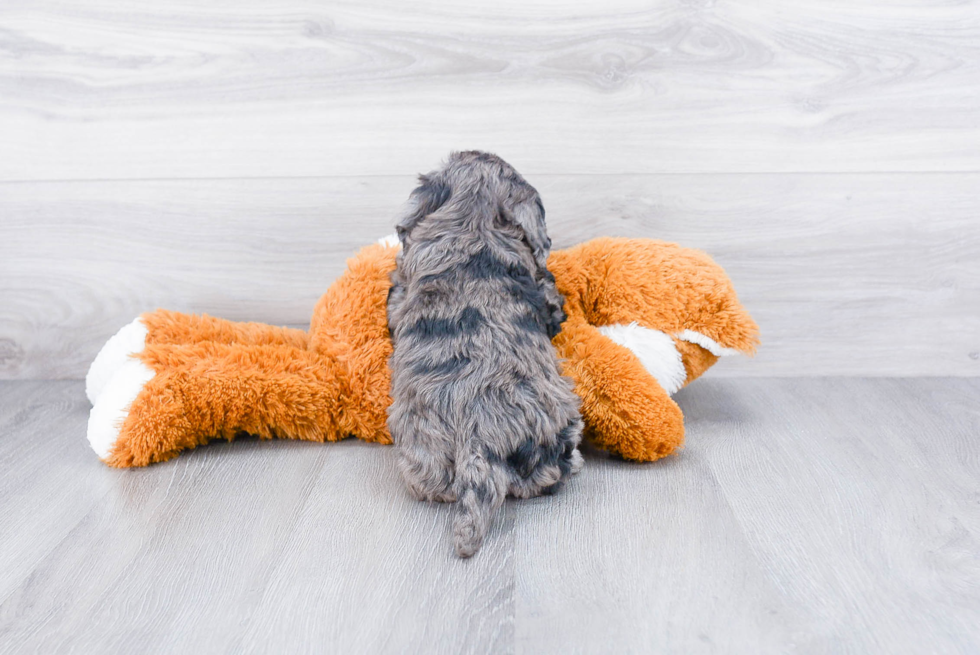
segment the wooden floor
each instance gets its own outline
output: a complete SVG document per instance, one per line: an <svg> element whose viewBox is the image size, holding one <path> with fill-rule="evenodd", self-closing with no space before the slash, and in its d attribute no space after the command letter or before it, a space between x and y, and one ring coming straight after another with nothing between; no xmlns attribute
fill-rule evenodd
<svg viewBox="0 0 980 655"><path fill-rule="evenodd" d="M94 458L83 437L88 408L80 381L0 382L0 653L261 652L515 652L976 653L980 647L980 409L980 379L704 379L678 394L688 419L688 445L680 456L641 466L587 453L587 468L558 496L508 504L483 550L469 562L455 559L448 537L449 509L411 501L395 473L392 449L350 441L328 445L250 440L207 446L163 465L124 471L106 468Z"/></svg>

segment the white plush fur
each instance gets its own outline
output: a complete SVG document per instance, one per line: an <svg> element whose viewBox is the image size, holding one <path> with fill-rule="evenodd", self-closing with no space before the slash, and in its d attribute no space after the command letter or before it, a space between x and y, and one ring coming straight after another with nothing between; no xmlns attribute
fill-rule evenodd
<svg viewBox="0 0 980 655"><path fill-rule="evenodd" d="M87 436L90 444L98 456L103 459L108 456L119 435L123 423L128 414L130 406L147 382L153 378L154 372L138 359L126 359L102 390L90 413Z"/></svg>
<svg viewBox="0 0 980 655"><path fill-rule="evenodd" d="M714 355L719 357L736 355L740 352L733 348L724 347L709 337L699 332L686 329L676 335L678 339L696 344L712 353Z"/></svg>
<svg viewBox="0 0 980 655"><path fill-rule="evenodd" d="M400 247L400 242L396 234L390 234L378 240L379 244L389 247Z"/></svg>
<svg viewBox="0 0 980 655"><path fill-rule="evenodd" d="M144 350L147 328L138 318L121 329L106 342L92 363L86 376L86 393L90 402L94 405L110 380L116 372L131 356Z"/></svg>
<svg viewBox="0 0 980 655"><path fill-rule="evenodd" d="M634 322L627 325L619 324L598 327L599 332L618 344L627 348L635 354L643 366L670 396L681 388L686 380L687 375L680 353L677 349L672 338L664 332L643 327Z"/></svg>

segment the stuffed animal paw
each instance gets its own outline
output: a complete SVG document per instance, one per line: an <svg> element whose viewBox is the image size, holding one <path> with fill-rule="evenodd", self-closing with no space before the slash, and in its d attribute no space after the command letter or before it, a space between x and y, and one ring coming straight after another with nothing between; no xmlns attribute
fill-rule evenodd
<svg viewBox="0 0 980 655"><path fill-rule="evenodd" d="M86 393L93 404L88 427L89 442L102 461L116 467L140 466L166 460L215 438L231 439L240 434L330 442L351 436L378 443L391 443L386 425L391 347L386 320L386 302L398 241L388 239L362 249L318 302L308 332L254 323L240 323L162 310L144 314L112 336L94 360L86 379ZM705 253L654 240L600 238L552 254L548 264L565 299L566 322L553 342L580 397L587 435L597 446L630 460L653 461L674 452L684 442L683 414L670 395L705 372L721 356L755 351L758 328L741 305L725 273Z"/></svg>

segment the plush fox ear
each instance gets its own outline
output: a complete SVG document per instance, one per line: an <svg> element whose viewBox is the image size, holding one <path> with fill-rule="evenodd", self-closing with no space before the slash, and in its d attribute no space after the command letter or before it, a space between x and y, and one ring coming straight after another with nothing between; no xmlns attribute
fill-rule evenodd
<svg viewBox="0 0 980 655"><path fill-rule="evenodd" d="M396 232L400 242L405 243L405 239L416 225L426 216L436 211L451 198L451 187L442 180L424 175L419 175L420 185L411 193L408 203L402 217L396 225Z"/></svg>

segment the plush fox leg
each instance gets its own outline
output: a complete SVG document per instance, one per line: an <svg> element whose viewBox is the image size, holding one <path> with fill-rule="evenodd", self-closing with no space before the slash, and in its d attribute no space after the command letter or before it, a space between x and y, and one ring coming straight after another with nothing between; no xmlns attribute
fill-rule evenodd
<svg viewBox="0 0 980 655"><path fill-rule="evenodd" d="M719 357L711 352L696 344L675 338L673 339L675 347L681 355L686 375L684 386L701 376L704 372L712 366L718 361Z"/></svg>
<svg viewBox="0 0 980 655"><path fill-rule="evenodd" d="M582 321L569 320L554 341L560 356L566 359L564 372L574 380L576 393L582 398L581 411L589 428L589 435L598 446L632 460L652 461L670 454L683 443L684 429L682 412L664 389L630 349L616 343L592 326ZM681 372L680 385L684 379L684 369L678 353L677 362Z"/></svg>
<svg viewBox="0 0 980 655"><path fill-rule="evenodd" d="M258 323L238 323L203 315L191 315L162 309L143 314L118 332L104 345L90 367L86 379L86 393L93 406L111 379L126 362L143 350L146 344L188 344L208 341L217 343L259 345L285 345L305 349L310 341L304 330L277 327Z"/></svg>
<svg viewBox="0 0 980 655"><path fill-rule="evenodd" d="M258 345L281 345L306 349L310 340L305 330L273 326L261 323L247 322L235 322L204 315L192 315L161 309L141 315L140 319L147 329L146 344L163 344L182 345L206 341L227 344Z"/></svg>
<svg viewBox="0 0 980 655"><path fill-rule="evenodd" d="M100 444L92 443L101 458L110 465L120 467L140 466L172 458L182 451L205 443L214 438L231 439L245 431L263 438L281 437L316 441L333 441L366 430L358 415L359 408L350 405L346 392L347 372L341 363L308 350L278 345L243 345L203 342L189 345L147 345L138 362L155 373L135 388L134 398L117 425L102 426L108 435Z"/></svg>

